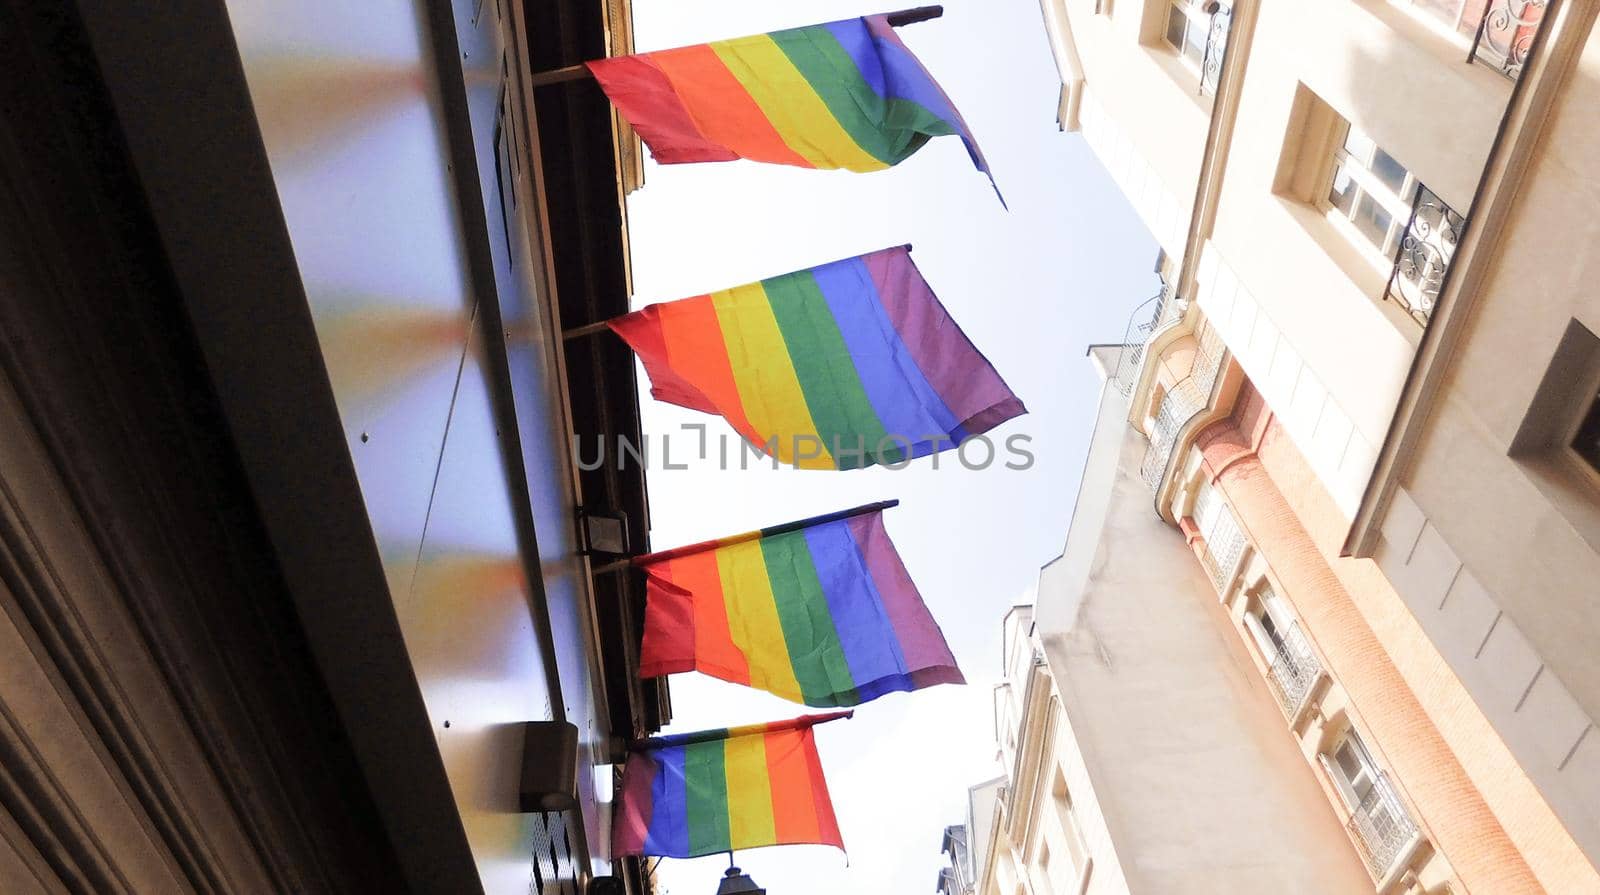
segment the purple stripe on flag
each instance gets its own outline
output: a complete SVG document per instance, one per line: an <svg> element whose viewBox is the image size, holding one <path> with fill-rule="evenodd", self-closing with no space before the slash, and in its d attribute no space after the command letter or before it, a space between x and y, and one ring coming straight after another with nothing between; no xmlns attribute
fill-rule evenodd
<svg viewBox="0 0 1600 895"><path fill-rule="evenodd" d="M648 753L633 753L628 758L624 774L624 786L619 798L613 824L613 853L619 855L642 855L647 842L652 811L656 803L654 793L657 765Z"/></svg>
<svg viewBox="0 0 1600 895"><path fill-rule="evenodd" d="M860 691L882 678L901 675L907 667L898 647L896 630L885 611L869 571L863 563L846 519L804 529L805 540L856 689Z"/></svg>
<svg viewBox="0 0 1600 895"><path fill-rule="evenodd" d="M851 534L873 578L881 603L895 630L903 659L914 680L934 669L949 670L930 682L965 683L941 631L929 612L886 532L879 512L847 519Z"/></svg>
<svg viewBox="0 0 1600 895"><path fill-rule="evenodd" d="M878 288L885 312L919 368L969 435L976 435L1026 411L992 366L944 309L911 260L906 246L861 256Z"/></svg>
<svg viewBox="0 0 1600 895"><path fill-rule="evenodd" d="M686 856L691 852L687 818L688 798L686 788L685 747L669 747L650 752L657 766L652 786L652 811L644 850L646 854L659 855Z"/></svg>
<svg viewBox="0 0 1600 895"><path fill-rule="evenodd" d="M950 434L953 440L959 440L955 433L960 422L920 370L886 313L876 285L861 257L818 266L811 272L837 324L869 402L887 433L915 442L936 433ZM868 451L876 452L880 445L866 445ZM896 445L902 449L905 442L897 440ZM885 462L897 462L892 455Z"/></svg>

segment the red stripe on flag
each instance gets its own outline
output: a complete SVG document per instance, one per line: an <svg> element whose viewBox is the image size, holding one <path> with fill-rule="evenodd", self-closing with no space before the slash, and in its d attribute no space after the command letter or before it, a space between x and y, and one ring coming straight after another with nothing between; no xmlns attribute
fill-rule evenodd
<svg viewBox="0 0 1600 895"><path fill-rule="evenodd" d="M640 654L639 678L644 679L695 670L696 621L693 596L689 591L671 581L671 563L645 568L647 593L646 619Z"/></svg>
<svg viewBox="0 0 1600 895"><path fill-rule="evenodd" d="M651 381L653 398L711 414L721 413L715 403L689 380L679 375L673 367L662 320L662 310L670 305L653 305L607 322L607 326L627 343L643 362ZM720 328L716 332L720 344ZM726 348L718 348L725 353Z"/></svg>
<svg viewBox="0 0 1600 895"><path fill-rule="evenodd" d="M743 652L732 639L716 550L676 558L670 562L672 583L693 593L694 630L691 634L696 668L728 681L748 686L750 682L749 662Z"/></svg>
<svg viewBox="0 0 1600 895"><path fill-rule="evenodd" d="M818 841L827 844L831 844L844 851L842 836L839 830L815 743L814 732L810 727L801 731L804 745L803 751L807 761L813 800L813 808L819 829Z"/></svg>
<svg viewBox="0 0 1600 895"><path fill-rule="evenodd" d="M666 75L650 62L648 55L631 55L591 61L585 63L607 96L639 134L659 163L669 163L734 160L739 156L725 147L707 139L695 123Z"/></svg>

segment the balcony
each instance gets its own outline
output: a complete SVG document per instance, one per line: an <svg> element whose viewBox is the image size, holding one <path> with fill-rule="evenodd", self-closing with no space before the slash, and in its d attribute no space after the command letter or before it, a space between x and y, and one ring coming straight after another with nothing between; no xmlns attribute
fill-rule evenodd
<svg viewBox="0 0 1600 895"><path fill-rule="evenodd" d="M1146 484L1154 490L1159 489L1181 430L1194 417L1206 408L1222 362L1224 349L1220 336L1208 324L1203 324L1197 340L1197 349L1190 374L1167 391L1160 405L1150 433L1150 444L1141 467L1141 475Z"/></svg>
<svg viewBox="0 0 1600 895"><path fill-rule="evenodd" d="M1294 623L1284 630L1268 672L1268 680L1274 694L1289 719L1296 719L1322 673L1322 666L1311 650L1298 624Z"/></svg>
<svg viewBox="0 0 1600 895"><path fill-rule="evenodd" d="M1139 379L1146 346L1155 333L1164 324L1172 321L1163 319L1166 312L1174 303L1169 301L1167 288L1164 283L1159 292L1136 307L1130 317L1116 367L1111 380L1114 387L1125 397L1130 396Z"/></svg>
<svg viewBox="0 0 1600 895"><path fill-rule="evenodd" d="M1346 826L1370 874L1380 882L1389 877L1396 863L1418 835L1419 829L1409 815L1387 775L1379 773L1352 813Z"/></svg>
<svg viewBox="0 0 1600 895"><path fill-rule="evenodd" d="M1511 80L1518 80L1543 20L1547 0L1486 0L1481 7L1468 61L1487 65Z"/></svg>
<svg viewBox="0 0 1600 895"><path fill-rule="evenodd" d="M1394 264L1385 292L1385 299L1396 302L1419 323L1426 325L1438 298L1443 281L1464 227L1465 219L1424 184L1418 183L1407 225L1396 246Z"/></svg>

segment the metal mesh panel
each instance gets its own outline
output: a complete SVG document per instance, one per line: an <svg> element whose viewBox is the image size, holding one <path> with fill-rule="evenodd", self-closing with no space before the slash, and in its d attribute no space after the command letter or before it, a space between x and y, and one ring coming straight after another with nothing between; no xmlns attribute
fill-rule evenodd
<svg viewBox="0 0 1600 895"><path fill-rule="evenodd" d="M532 874L529 891L531 895L581 895L578 879L578 863L574 858L566 817L562 814L552 812L535 815L532 824L532 842L531 846Z"/></svg>

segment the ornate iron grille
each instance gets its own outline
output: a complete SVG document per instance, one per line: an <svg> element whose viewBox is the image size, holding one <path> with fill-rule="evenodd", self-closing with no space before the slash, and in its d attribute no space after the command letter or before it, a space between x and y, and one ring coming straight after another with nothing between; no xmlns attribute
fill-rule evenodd
<svg viewBox="0 0 1600 895"><path fill-rule="evenodd" d="M1373 786L1361 799L1346 825L1369 872L1375 879L1381 880L1388 876L1403 851L1419 831L1385 773L1379 773L1374 779Z"/></svg>
<svg viewBox="0 0 1600 895"><path fill-rule="evenodd" d="M1187 422L1205 406L1205 401L1191 377L1181 381L1166 393L1158 410L1151 435L1149 448L1141 465L1141 475L1146 484L1153 489L1159 488L1174 447L1178 433Z"/></svg>
<svg viewBox="0 0 1600 895"><path fill-rule="evenodd" d="M1547 0L1487 0L1475 33L1468 61L1485 63L1512 80L1519 78L1544 18Z"/></svg>
<svg viewBox="0 0 1600 895"><path fill-rule="evenodd" d="M1210 24L1201 67L1200 90L1202 95L1215 96L1226 55L1226 50L1231 29L1231 7L1219 4L1217 9L1211 13Z"/></svg>
<svg viewBox="0 0 1600 895"><path fill-rule="evenodd" d="M1285 713L1291 718L1297 716L1322 672L1320 663L1312 652L1298 624L1292 623L1280 632L1282 640L1269 669L1268 679L1273 691Z"/></svg>
<svg viewBox="0 0 1600 895"><path fill-rule="evenodd" d="M1214 528L1212 536L1206 542L1207 549L1205 566L1215 588L1221 593L1228 584L1243 552L1245 539L1231 513L1225 511Z"/></svg>
<svg viewBox="0 0 1600 895"><path fill-rule="evenodd" d="M1465 219L1424 184L1418 183L1408 224L1396 247L1395 261L1384 297L1397 302L1420 323L1426 324L1437 300L1443 280L1461 235Z"/></svg>

